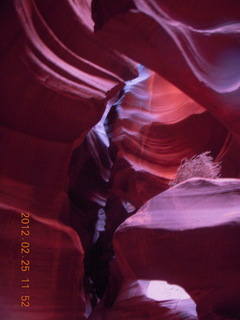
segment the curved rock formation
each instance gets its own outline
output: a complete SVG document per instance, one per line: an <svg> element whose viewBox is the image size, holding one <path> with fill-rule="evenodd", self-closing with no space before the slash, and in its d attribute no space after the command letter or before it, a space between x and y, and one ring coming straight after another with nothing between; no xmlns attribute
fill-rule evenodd
<svg viewBox="0 0 240 320"><path fill-rule="evenodd" d="M115 49L157 72L203 106L225 125L234 136L240 142L239 111L240 103L239 99L240 89L239 67L240 52L239 41L240 19L239 15L240 9L239 0L224 0L217 4L211 1L196 1L191 4L189 0L183 6L177 1L152 1L140 0L124 1L117 5L111 4L106 0L94 0L93 15L96 25L97 34ZM193 5L196 9L195 14L191 15ZM210 8L215 8L211 12Z"/></svg>
<svg viewBox="0 0 240 320"><path fill-rule="evenodd" d="M240 315L240 300L239 289L240 285L239 270L240 255L238 250L240 243L239 231L240 225L240 181L233 179L223 179L211 180L195 178L182 183L164 192L148 201L136 214L126 220L116 231L114 239L114 246L118 263L122 274L125 279L155 279L164 280L170 283L179 285L185 289L196 303L199 319L238 319Z"/></svg>
<svg viewBox="0 0 240 320"><path fill-rule="evenodd" d="M225 127L202 107L177 88L157 74L143 67L140 67L139 76L133 80L128 82L124 88L124 93L117 103L116 116L110 129L110 140L118 149L117 157L114 162L113 173L112 192L121 198L127 200L138 208L152 197L168 188L169 179L173 178L180 163L183 158L189 158L196 154L209 150L215 159L222 153L226 152L229 136Z"/></svg>
<svg viewBox="0 0 240 320"><path fill-rule="evenodd" d="M107 307L100 303L90 316L89 320L110 320L115 319L121 320L130 319L139 320L152 319L175 320L183 319L190 320L198 320L195 308L195 303L190 299L181 299L174 297L174 293L169 294L167 299L160 301L156 301L146 296L146 288L141 285L141 281L137 281L132 279L126 279L122 285L117 298L112 307ZM173 290L173 285L169 287Z"/></svg>
<svg viewBox="0 0 240 320"><path fill-rule="evenodd" d="M56 249L54 242L55 237L63 237L62 233L55 232L54 226L62 222L69 225L69 201L68 197L69 167L73 152L83 141L87 133L101 118L108 101L124 86L124 82L137 75L137 71L133 62L111 50L94 36L89 1L82 1L78 4L74 1L45 1L17 0L1 2L2 15L1 20L1 99L0 122L1 145L2 151L0 161L0 197L1 207L11 207L16 212L29 212L36 217L37 230L33 232L32 246L39 237L43 238L43 250L47 249L48 244L52 244L48 269L41 273L37 271L39 261L37 253L40 247L36 247L32 256L33 276L37 280L31 298L38 290L42 298L34 304L30 312L26 313L26 317L37 318L38 311L40 319L80 318L85 318L85 305L79 305L79 299L71 300L72 295L78 294L78 285L84 302L85 298L82 290L83 264L78 263L74 256L70 257L59 251L59 255L51 255ZM16 301L11 297L11 293L5 294L5 284L15 280L15 269L8 266L9 259L5 258L0 271L7 279L1 286L1 297L4 301L6 319L18 319L18 313L24 312L19 303L19 293ZM56 300L44 301L44 295L48 296L49 287L46 282L51 280L54 286L52 293ZM5 211L1 210L4 220L5 230L11 231L11 219L6 217ZM45 218L54 222L44 229L39 220ZM66 277L72 277L69 286L62 280L64 269ZM15 290L11 284L11 290L19 291L19 283L14 282ZM74 251L74 244L69 242L69 253ZM61 315L60 306L69 306ZM19 258L14 257L14 265L19 264ZM39 288L39 283L45 282L45 288ZM20 308L12 315L12 308ZM69 257L69 270L65 264ZM75 234L74 229L69 229L69 233ZM65 246L60 241L57 246ZM64 299L64 292L69 298ZM41 263L46 264L47 258ZM8 258L9 253L4 251ZM15 243L10 249L14 249Z"/></svg>
<svg viewBox="0 0 240 320"><path fill-rule="evenodd" d="M44 204L43 212L47 205L58 212L63 202L61 192L66 192L67 172L72 151L82 142L87 132L100 120L108 99L118 92L124 86L124 81L136 75L134 68L127 60L112 52L96 39L91 31L91 23L86 15L86 22L78 12L74 1L62 1L59 8L59 2L52 2L50 9L48 1L25 1L18 0L1 3L3 11L2 28L3 39L2 46L1 75L4 80L2 86L1 133L6 141L6 150L4 157L12 159L14 152L16 161L20 158L20 167L16 170L14 163L4 160L1 164L1 174L4 178L7 188L2 186L2 193L11 193L10 189L14 188L14 199L18 193L19 201L24 202L22 192L19 193L14 185L19 184L24 186L26 198L31 196L28 185L33 185L40 200L32 199L31 203L38 202L33 206L25 205L23 208L36 210ZM63 28L58 27L64 15L70 25L68 32L65 23ZM69 37L73 28L77 32L78 42L75 37ZM90 4L86 1L85 6L81 6L87 10ZM28 163L34 163L36 167L32 168ZM45 193L52 194L49 198ZM14 151L10 148L14 144ZM98 49L98 55L94 54Z"/></svg>
<svg viewBox="0 0 240 320"><path fill-rule="evenodd" d="M85 320L85 301L83 289L83 264L84 252L79 238L76 232L71 228L61 223L55 219L40 217L33 214L26 213L22 214L18 210L11 208L1 207L0 223L2 227L0 233L0 237L2 245L1 256L1 290L0 307L2 320L24 319L29 320L55 319L64 320L70 318L74 320Z"/></svg>
<svg viewBox="0 0 240 320"><path fill-rule="evenodd" d="M91 315L92 319L140 319L161 317L168 319L196 319L195 306L191 300L176 305L176 299L157 302L148 298L145 289L139 285L139 279L164 279L178 283L187 290L197 304L200 319L216 319L239 318L238 246L239 180L201 181L200 185L192 186L190 181L164 192L182 159L209 150L214 159L222 161L223 177L240 178L239 21L239 0L219 1L169 1L126 0L120 1L96 0L3 0L0 4L1 12L1 98L0 121L1 150L0 163L0 203L1 239L4 246L1 254L0 315L4 320L34 319L59 320L78 320L87 318L100 299L105 296ZM29 242L31 250L29 257L31 268L31 308L20 308L21 293L25 300L28 294L20 292L22 279L20 248ZM22 212L31 214L31 234L27 240L19 237L19 216ZM118 229L115 236L115 245L119 266L115 261L112 240L116 228L150 199L161 192ZM143 213L148 206L155 225L149 225ZM191 209L202 224L192 228L189 224L194 223ZM185 220L179 220L179 209L186 213ZM138 217L143 218L139 227L135 223ZM137 62L146 65L140 67L138 76ZM138 308L132 304L140 301L142 305ZM104 118L109 142L103 127ZM174 227L169 231L170 221ZM221 244L221 251L216 249Z"/></svg>

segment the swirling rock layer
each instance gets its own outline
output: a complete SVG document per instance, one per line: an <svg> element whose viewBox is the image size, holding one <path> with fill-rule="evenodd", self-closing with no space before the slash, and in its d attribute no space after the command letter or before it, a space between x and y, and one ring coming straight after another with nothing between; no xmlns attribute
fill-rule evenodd
<svg viewBox="0 0 240 320"><path fill-rule="evenodd" d="M142 207L154 217L154 228L141 212L121 226L116 233L115 244L119 265L109 276L109 265L115 264L112 238L117 227L151 198L168 188L169 179L173 177L182 158L209 150L214 158L222 161L223 177L240 177L239 26L239 0L207 1L164 1L52 0L6 0L1 2L1 93L0 126L1 145L0 168L0 212L2 249L0 272L1 276L0 315L4 320L56 320L83 319L88 316L104 293L109 278L108 288L102 301L92 315L95 319L154 318L160 316L168 318L191 317L194 304L190 301L176 309L176 301L160 303L149 299L139 286L137 279L163 278L180 284L188 291L197 304L199 317L204 320L214 319L239 318L239 274L237 270L239 238L239 193L236 181L203 182L190 188L189 182L168 191L149 202L153 207ZM20 282L27 271L20 271L21 259L20 244L27 241L19 238L19 216L22 211L31 213L30 260L31 272L31 309L20 308ZM115 104L107 118L110 146L99 120L111 104ZM139 78L135 60L147 66L139 69ZM142 218L140 227L134 224L138 216ZM198 222L192 220L194 216L198 216ZM139 300L142 307L135 308Z"/></svg>
<svg viewBox="0 0 240 320"><path fill-rule="evenodd" d="M122 273L125 278L142 279L156 279L163 280L180 285L186 290L197 304L198 319L215 319L215 315L219 319L236 319L240 318L239 271L239 265L240 257L238 248L240 244L239 230L240 226L240 180L229 179L209 180L195 178L182 183L149 200L136 214L126 220L115 233L114 246L118 262Z"/></svg>
<svg viewBox="0 0 240 320"><path fill-rule="evenodd" d="M6 320L24 319L29 320L34 319L38 320L47 319L51 320L56 319L65 320L69 318L76 320L85 320L85 302L83 290L83 262L84 254L80 240L78 236L74 230L54 219L39 217L33 214L25 213L21 213L15 209L1 207L1 213L0 217L1 227L0 236L3 247L1 251L1 297L0 301L1 319Z"/></svg>
<svg viewBox="0 0 240 320"><path fill-rule="evenodd" d="M202 152L209 150L214 158L218 157L220 153L226 151L228 132L225 127L201 106L173 85L155 73L140 66L139 77L127 83L124 89L124 93L117 104L117 115L110 131L110 139L118 150L117 157L114 163L113 172L113 192L121 198L126 199L138 208L153 196L168 188L169 179L173 178L182 159L191 157Z"/></svg>
<svg viewBox="0 0 240 320"><path fill-rule="evenodd" d="M97 34L115 49L138 61L161 75L207 109L231 131L239 141L240 135L240 128L237 124L239 120L239 109L240 103L239 98L240 88L239 67L240 52L239 41L239 20L240 5L237 0L223 1L215 6L211 0L203 3L199 1L194 2L196 9L195 14L190 14L193 4L188 1L183 6L177 1L151 1L141 0L123 1L121 6L109 5L108 0L95 0L93 9L96 24ZM208 9L214 7L214 11Z"/></svg>

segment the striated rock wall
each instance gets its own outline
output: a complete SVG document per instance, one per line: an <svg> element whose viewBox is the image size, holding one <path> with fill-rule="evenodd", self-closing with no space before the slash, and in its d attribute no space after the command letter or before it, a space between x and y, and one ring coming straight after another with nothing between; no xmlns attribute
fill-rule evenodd
<svg viewBox="0 0 240 320"><path fill-rule="evenodd" d="M219 179L215 180L195 178L175 186L151 199L135 214L124 222L117 230L114 237L114 247L117 261L122 277L118 288L109 285L110 293L105 296L104 304L100 304L89 319L153 319L157 317L165 319L221 319L236 319L240 318L239 271L239 261L240 257L238 248L240 241L239 232L240 210L240 181L236 179ZM150 280L164 280L171 284L177 284L187 291L196 304L190 299L180 299L174 296L174 287L169 289L170 296L159 302L147 298L146 287L141 287L141 279ZM116 282L118 271L116 267L111 269L111 276L110 280ZM194 312L196 307L197 316Z"/></svg>
<svg viewBox="0 0 240 320"><path fill-rule="evenodd" d="M0 176L0 213L2 250L0 272L0 318L4 320L64 319L137 319L235 319L239 319L239 262L238 249L240 154L240 77L240 49L239 45L240 7L238 0L222 1L167 1L127 0L121 1L91 0L3 0L1 4L1 39ZM213 181L203 180L189 181L169 190L169 180L173 178L182 159L209 150L215 161L222 161L222 176L230 179ZM170 300L155 301L147 296L147 282L157 279L180 285L190 294L191 299L181 301L173 294ZM20 213L31 216L27 225L32 234L22 236L25 226ZM22 288L22 279L30 279L30 288ZM23 247L28 247L31 252L21 255ZM20 307L23 301L31 303L29 307Z"/></svg>

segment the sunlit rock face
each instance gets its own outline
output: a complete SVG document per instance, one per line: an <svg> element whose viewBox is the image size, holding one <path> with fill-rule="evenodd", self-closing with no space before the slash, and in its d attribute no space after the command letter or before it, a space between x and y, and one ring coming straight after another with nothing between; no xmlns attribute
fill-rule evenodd
<svg viewBox="0 0 240 320"><path fill-rule="evenodd" d="M134 77L137 73L133 65L124 58L106 48L102 42L94 37L90 17L90 5L87 1L78 6L74 1L52 2L50 6L48 1L20 1L5 1L1 4L3 11L3 17L1 21L3 36L2 47L1 72L3 76L1 118L1 134L7 144L3 162L1 166L1 176L6 180L5 184L14 188L18 183L25 188L25 198L31 198L29 186L33 186L37 195L31 201L34 205L30 206L36 211L41 206L50 208L59 211L64 199L62 194L67 188L67 179L69 162L74 149L81 144L87 132L100 120L103 113L108 99L115 95L123 86L125 80ZM23 198L22 192L15 187L14 193L18 192L18 198ZM3 192L8 194L12 192L2 185ZM13 159L13 153L16 160L7 161L8 156ZM14 165L14 161L20 164L18 168ZM29 202L25 207L29 210Z"/></svg>
<svg viewBox="0 0 240 320"><path fill-rule="evenodd" d="M148 201L136 214L126 220L116 231L114 239L114 246L117 260L124 278L129 279L135 279L164 280L170 283L179 285L185 289L196 303L199 319L236 319L240 318L239 271L240 254L238 249L240 244L239 230L240 226L240 180L226 179L208 180L195 178L182 183L162 193Z"/></svg>
<svg viewBox="0 0 240 320"><path fill-rule="evenodd" d="M176 320L180 319L193 320L197 320L196 307L194 302L189 298L181 298L173 292L174 290L174 286L169 285L168 291L168 295L165 294L165 298L156 300L152 297L147 296L147 281L137 281L133 279L126 279L123 283L117 298L111 308L106 308L100 303L93 312L89 319L91 320L116 319L122 320L127 319L141 320L148 319L161 319Z"/></svg>
<svg viewBox="0 0 240 320"><path fill-rule="evenodd" d="M211 1L197 2L186 1L184 5L177 1L149 1L141 0L123 1L119 5L110 4L104 0L94 0L93 8L97 34L115 49L125 54L160 74L206 108L230 130L239 141L240 137L240 128L235 120L239 118L239 98L240 90L239 67L240 52L239 41L240 5L238 0L224 0L216 4Z"/></svg>
<svg viewBox="0 0 240 320"><path fill-rule="evenodd" d="M2 228L0 235L3 246L0 270L0 318L4 320L81 320L89 317L93 320L158 319L239 319L239 274L237 270L239 239L238 221L239 209L239 180L201 181L197 184L186 183L171 189L168 185L182 159L209 150L215 160L222 161L222 177L240 178L239 39L239 1L184 1L160 1L50 0L6 0L1 2L1 94L0 126L1 144L0 169L0 219ZM31 213L31 234L26 240L20 237L20 212ZM160 298L153 298L147 289L152 280L169 281L167 294L162 283ZM31 293L21 292L21 280L29 275L31 282ZM177 284L192 297L180 300L173 293ZM20 308L20 297L30 294L31 308ZM20 257L22 242L29 242L31 251L27 257ZM30 260L31 273L20 271L22 261ZM115 233L114 248L112 240Z"/></svg>
<svg viewBox="0 0 240 320"><path fill-rule="evenodd" d="M189 158L206 150L210 150L214 158L218 158L219 154L226 151L226 143L228 136L228 132L225 127L202 107L173 85L152 71L140 66L139 77L127 83L124 89L124 93L117 104L115 121L111 122L110 140L118 150L113 170L113 192L121 198L126 199L138 208L152 197L168 188L169 179L173 178L180 163L183 158Z"/></svg>
<svg viewBox="0 0 240 320"><path fill-rule="evenodd" d="M1 283L1 304L0 317L4 306L4 320L16 320L23 319L24 308L20 308L20 282L16 278L19 274L20 257L16 254L13 258L14 267L9 265L11 258L10 253L14 248L19 252L19 243L18 215L22 212L29 212L36 217L32 233L31 244L33 248L31 259L33 282L31 291L32 309L26 307L24 315L30 319L81 319L85 317L85 295L83 291L84 255L82 247L78 258L75 254L74 243L69 240L67 244L69 252L65 254L65 240L54 242L58 237L63 239L65 232L55 231L60 222L67 225L76 223L73 214L75 208L68 195L68 190L75 184L69 177L73 162L73 151L81 145L87 133L101 118L108 101L124 86L124 82L138 75L135 63L108 48L101 40L96 39L93 33L93 22L91 18L90 2L60 1L16 1L1 1L1 101L0 122L1 144L0 173L0 194L1 208L11 207L16 214L15 221L11 222L10 214L1 209L1 213L5 218L2 223L9 234L3 236L6 242L11 234L15 242L2 254L7 263L1 264L1 275L7 279ZM91 225L86 224L83 234L88 232L89 240L94 232L99 205L94 205L94 199L90 200L97 209L92 220L86 219ZM51 225L42 226L40 219L51 219ZM67 230L69 234L76 235L74 229L78 231L79 225ZM39 262L38 252L44 251L46 258ZM79 214L81 229L84 224L83 215ZM88 244L88 239L83 237L83 245ZM42 247L36 244L39 238L42 242ZM10 291L6 292L6 287L10 284ZM87 170L91 170L91 166L86 166ZM98 188L94 187L92 193Z"/></svg>

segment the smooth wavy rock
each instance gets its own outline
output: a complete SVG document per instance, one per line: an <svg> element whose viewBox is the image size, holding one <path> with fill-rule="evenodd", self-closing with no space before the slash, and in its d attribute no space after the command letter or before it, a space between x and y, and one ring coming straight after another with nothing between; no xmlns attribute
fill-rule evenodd
<svg viewBox="0 0 240 320"><path fill-rule="evenodd" d="M95 0L92 10L95 23L96 34L103 39L115 49L157 72L208 110L229 129L240 143L240 128L239 124L240 114L240 44L240 4L238 0L224 0L220 2L206 1L187 1L182 4L178 1L172 1L166 0L162 1L132 0L121 1L121 5L110 4L108 0Z"/></svg>
<svg viewBox="0 0 240 320"><path fill-rule="evenodd" d="M31 319L41 320L45 319L52 320L64 320L68 319L77 320L85 320L85 300L83 290L83 275L84 271L83 264L84 252L79 238L76 232L71 228L61 223L55 219L39 217L30 213L29 221L26 211L23 215L15 209L1 206L0 223L2 227L0 231L0 237L2 245L1 255L1 285L0 304L1 320L33 320ZM21 305L21 298L25 301L25 305Z"/></svg>
<svg viewBox="0 0 240 320"><path fill-rule="evenodd" d="M50 6L48 1L15 0L2 2L1 7L3 13L1 21L1 33L2 37L1 48L2 53L1 66L1 100L0 123L2 135L3 149L10 149L1 164L1 175L7 187L0 190L7 203L5 194L13 192L13 197L18 207L16 198L22 198L22 208L36 213L37 207L47 206L59 212L62 202L61 198L66 190L68 167L72 152L83 140L86 134L101 118L106 106L107 100L116 94L124 85L124 81L137 75L137 71L133 63L108 49L102 42L96 39L92 32L93 24L90 18L90 1L82 1L80 7L73 1L52 1ZM28 203L24 205L26 198L31 198L31 203L36 203L35 207ZM18 192L16 185L20 185L24 192ZM44 197L39 201L35 198L41 198L40 194ZM29 163L35 164L29 167Z"/></svg>
<svg viewBox="0 0 240 320"><path fill-rule="evenodd" d="M191 157L202 152L209 150L215 159L220 153L226 151L228 132L225 127L201 106L173 85L154 72L141 66L139 70L139 76L125 85L123 95L117 104L117 115L110 129L110 140L117 148L118 152L113 169L113 184L112 191L121 198L129 201L138 208L152 197L168 188L169 180L173 178L182 159Z"/></svg>
<svg viewBox="0 0 240 320"><path fill-rule="evenodd" d="M148 201L136 214L126 220L117 230L114 239L114 246L118 263L124 278L156 280L164 280L172 284L176 284L184 288L196 303L199 319L240 319L240 297L239 293L240 281L239 273L240 253L238 249L240 244L240 180L234 179L220 179L212 180L195 178L182 183L162 193Z"/></svg>
<svg viewBox="0 0 240 320"><path fill-rule="evenodd" d="M139 281L128 279L122 284L121 289L115 302L111 307L106 307L106 303L99 304L90 316L89 320L144 320L148 319L175 320L183 319L188 320L197 320L197 316L194 302L190 299L174 299L174 293L171 293L171 297L161 301L156 301L147 297L146 295L145 288L141 286L141 282Z"/></svg>
<svg viewBox="0 0 240 320"><path fill-rule="evenodd" d="M101 118L107 103L124 85L125 81L131 79L137 75L135 63L111 50L93 34L93 22L91 18L90 0L77 2L73 0L63 1L14 0L1 2L1 61L0 65L1 89L0 129L1 139L0 178L0 200L2 208L12 208L15 215L2 209L0 218L4 227L4 244L11 237L12 242L2 256L1 273L4 279L1 283L1 312L4 307L4 320L35 319L80 319L84 317L85 309L85 300L82 281L83 273L83 249L76 253L75 242L66 238L71 232L81 245L79 238L73 230L67 232L63 226L59 227L60 222L69 223L69 201L68 197L69 167L73 152L83 141L87 133ZM32 241L33 250L32 257L32 308L23 313L19 301L19 249L19 219L17 215L21 212L30 212L33 218Z"/></svg>

